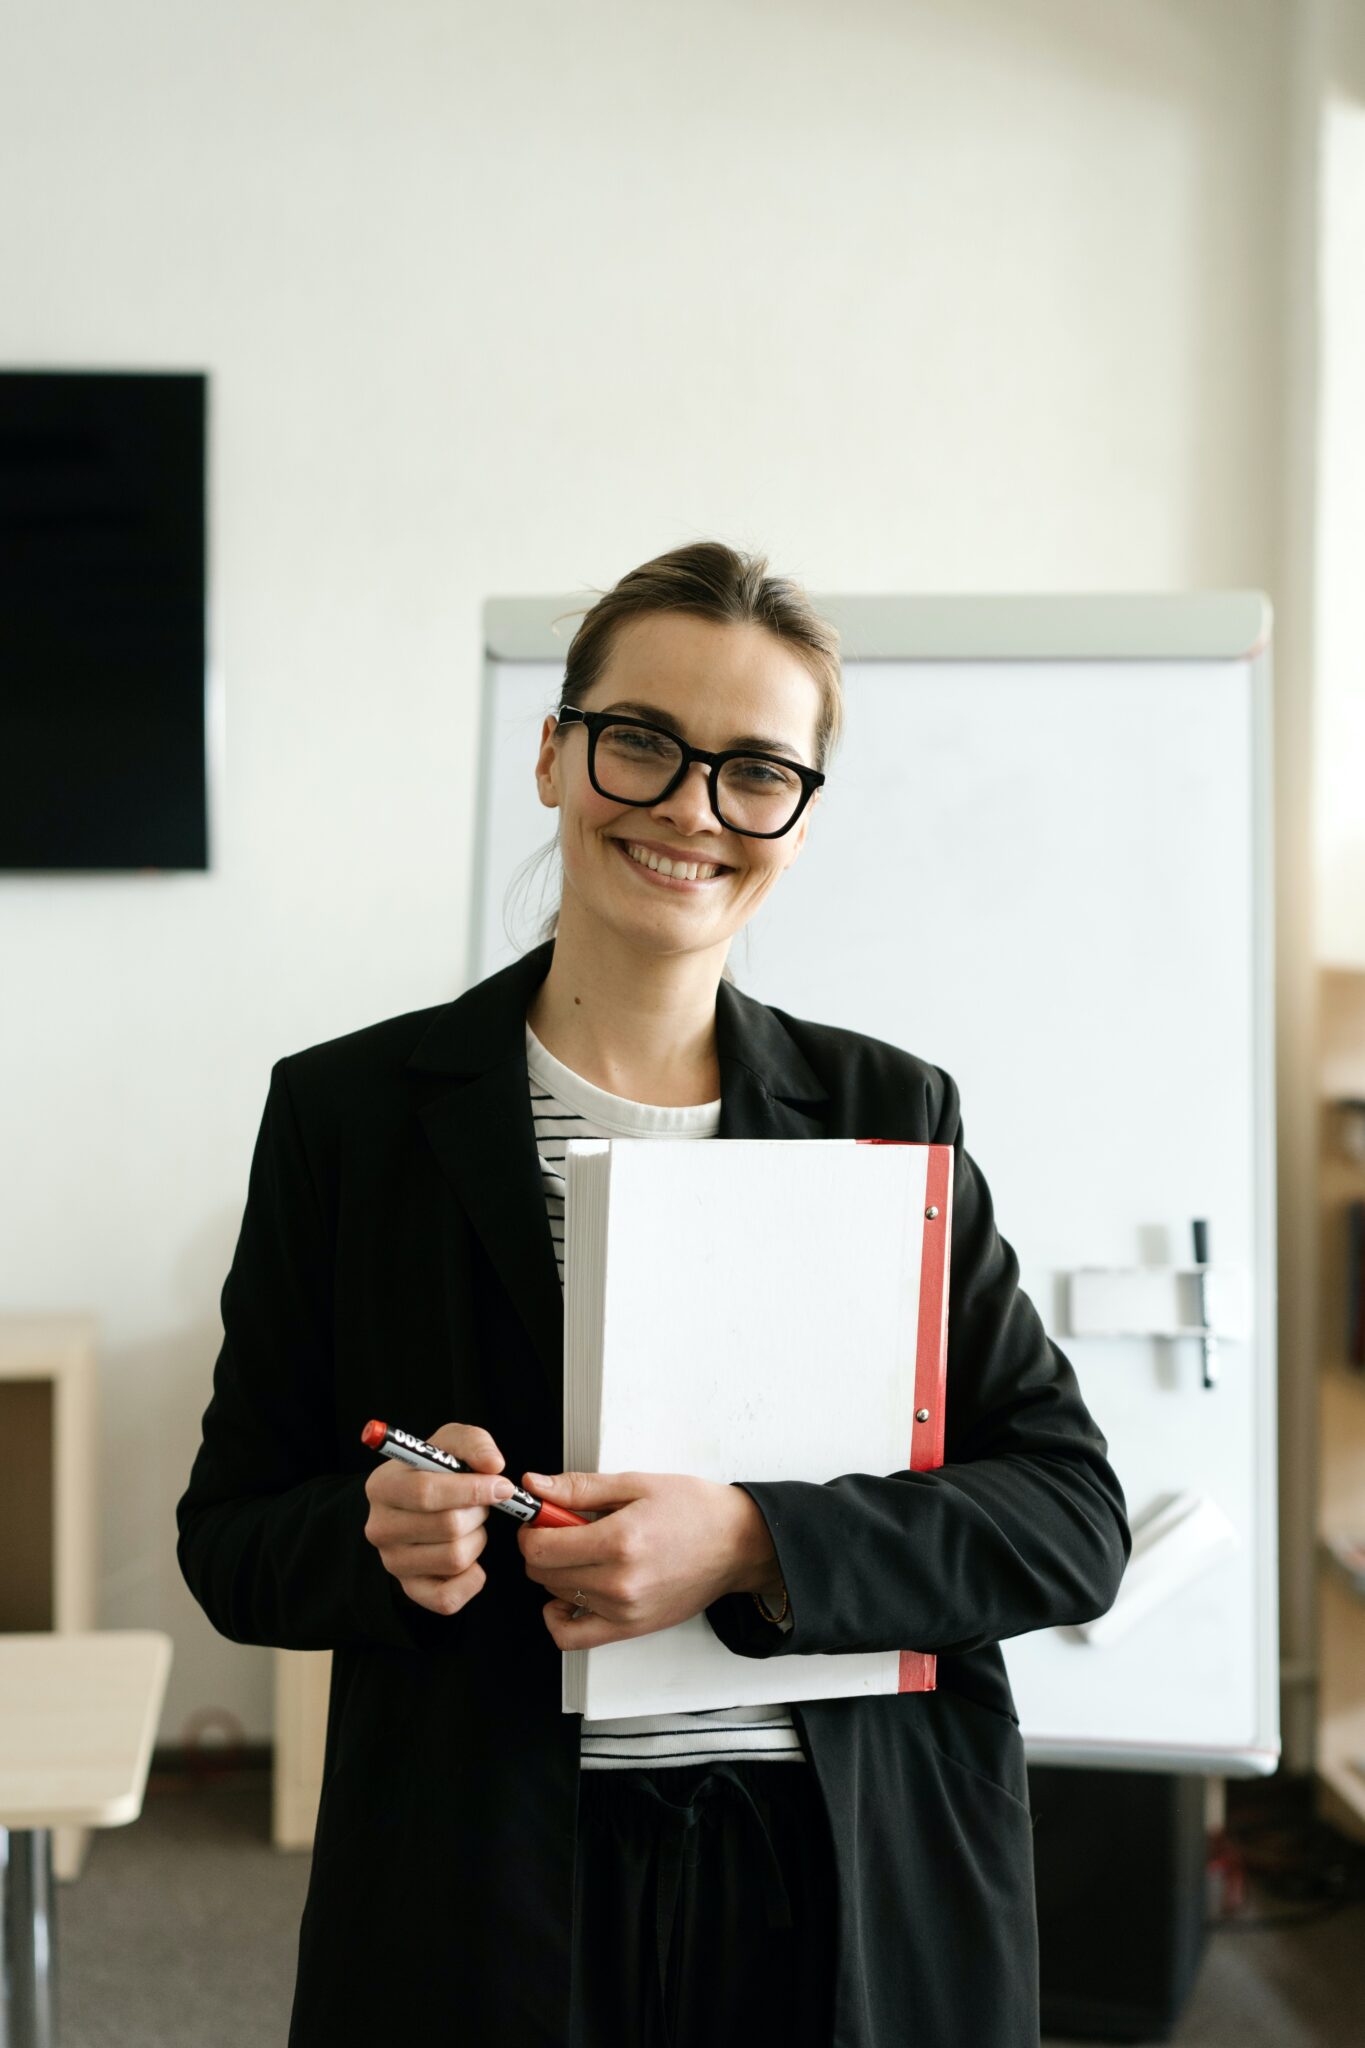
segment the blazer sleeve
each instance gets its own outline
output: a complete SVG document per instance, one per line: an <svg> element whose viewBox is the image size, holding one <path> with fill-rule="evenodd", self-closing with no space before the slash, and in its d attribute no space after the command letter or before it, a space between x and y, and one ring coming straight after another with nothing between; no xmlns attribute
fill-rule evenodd
<svg viewBox="0 0 1365 2048"><path fill-rule="evenodd" d="M938 1068L946 1088L935 1142L954 1146L954 1189L949 1302L944 1463L934 1470L842 1475L829 1481L740 1481L765 1517L789 1596L792 1627L785 1634L765 1621L747 1595L725 1595L705 1609L715 1633L732 1651L749 1656L906 1650L960 1654L1031 1631L1095 1618L1112 1607L1132 1548L1123 1490L1107 1459L1107 1442L1088 1411L1069 1360L1046 1334L1032 1300L1019 1288L1017 1255L997 1231L987 1180L964 1148L959 1092L951 1076Z"/></svg>
<svg viewBox="0 0 1365 2048"><path fill-rule="evenodd" d="M240 1643L306 1650L355 1645L413 1649L449 1647L463 1615L437 1616L410 1600L363 1533L368 1515L364 1473L338 1470L332 1361L331 1242L293 1108L284 1058L274 1065L253 1157L238 1243L221 1295L223 1336L197 1454L176 1511L179 1567L196 1600L220 1634Z"/></svg>

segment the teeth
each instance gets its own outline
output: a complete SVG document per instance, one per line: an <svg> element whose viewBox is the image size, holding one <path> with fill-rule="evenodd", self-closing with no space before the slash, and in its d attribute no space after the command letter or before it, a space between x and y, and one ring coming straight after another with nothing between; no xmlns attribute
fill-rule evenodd
<svg viewBox="0 0 1365 2048"><path fill-rule="evenodd" d="M710 878L720 871L718 866L712 864L672 862L666 857L662 857L628 844L626 849L630 857L637 862L665 875L694 880Z"/></svg>

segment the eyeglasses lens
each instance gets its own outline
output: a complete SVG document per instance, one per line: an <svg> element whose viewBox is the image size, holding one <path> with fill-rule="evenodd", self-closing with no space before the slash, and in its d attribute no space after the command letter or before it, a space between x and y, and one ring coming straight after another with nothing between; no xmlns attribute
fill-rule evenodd
<svg viewBox="0 0 1365 2048"><path fill-rule="evenodd" d="M622 802L647 803L657 800L677 772L683 758L680 747L668 735L626 725L602 727L598 738L595 769L598 782L608 795ZM794 815L802 795L801 778L768 758L738 757L723 762L716 781L716 800L723 823L738 831L768 833L780 831Z"/></svg>

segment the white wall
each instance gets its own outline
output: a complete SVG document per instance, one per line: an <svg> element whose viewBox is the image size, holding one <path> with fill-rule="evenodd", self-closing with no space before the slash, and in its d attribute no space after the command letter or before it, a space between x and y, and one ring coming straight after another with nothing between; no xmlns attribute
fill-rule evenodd
<svg viewBox="0 0 1365 2048"><path fill-rule="evenodd" d="M271 1061L283 1053L460 989L469 898L481 606L486 595L602 587L652 552L702 534L765 547L775 566L826 590L1149 589L1282 584L1284 8L1273 0L917 4L917 0L657 0L538 0L501 10L434 0L233 0L187 8L162 0L10 2L0 85L0 360L10 366L207 368L212 378L212 642L228 746L215 766L213 872L203 877L1 880L0 1307L94 1310L103 1326L103 1625L165 1625L177 1643L162 1740L204 1706L230 1708L253 1739L270 1733L270 1654L217 1639L179 1579L173 1531L220 1336L218 1313Z"/></svg>
<svg viewBox="0 0 1365 2048"><path fill-rule="evenodd" d="M1320 166L1320 232L1321 258L1319 462L1316 514L1316 782L1315 848L1321 958L1332 963L1365 967L1365 580L1365 10L1358 0L1331 0L1325 35L1325 85Z"/></svg>

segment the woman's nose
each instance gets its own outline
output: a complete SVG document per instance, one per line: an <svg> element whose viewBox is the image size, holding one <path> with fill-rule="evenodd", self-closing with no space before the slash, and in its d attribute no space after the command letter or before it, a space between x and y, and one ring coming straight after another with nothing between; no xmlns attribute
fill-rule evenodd
<svg viewBox="0 0 1365 2048"><path fill-rule="evenodd" d="M721 829L710 802L707 764L693 760L682 781L674 791L652 808L653 814L673 821L681 833L694 832L705 826Z"/></svg>

